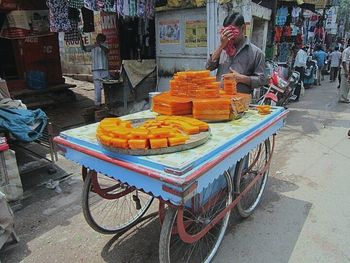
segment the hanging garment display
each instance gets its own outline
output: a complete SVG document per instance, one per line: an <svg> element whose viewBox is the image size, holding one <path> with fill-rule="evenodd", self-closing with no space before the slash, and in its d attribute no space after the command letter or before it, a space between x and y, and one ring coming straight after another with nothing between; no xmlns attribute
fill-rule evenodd
<svg viewBox="0 0 350 263"><path fill-rule="evenodd" d="M94 16L93 11L86 8L82 8L81 10L82 14L83 24L83 32L93 32L95 31L94 24Z"/></svg>
<svg viewBox="0 0 350 263"><path fill-rule="evenodd" d="M287 21L287 18L289 14L288 11L288 7L281 7L277 10L276 17L276 25L280 26L284 26Z"/></svg>
<svg viewBox="0 0 350 263"><path fill-rule="evenodd" d="M275 29L275 33L274 40L276 43L280 43L282 35L282 27L277 26Z"/></svg>
<svg viewBox="0 0 350 263"><path fill-rule="evenodd" d="M146 17L150 19L152 19L154 17L154 13L155 9L154 2L153 0L147 0L146 5Z"/></svg>
<svg viewBox="0 0 350 263"><path fill-rule="evenodd" d="M123 16L130 16L129 7L129 0L122 0L123 2Z"/></svg>
<svg viewBox="0 0 350 263"><path fill-rule="evenodd" d="M64 35L64 40L67 41L79 41L80 39L80 35L78 27L78 21L76 20L70 19L71 29L69 32L65 32Z"/></svg>
<svg viewBox="0 0 350 263"><path fill-rule="evenodd" d="M129 9L129 14L131 17L135 17L137 13L135 12L137 11L136 8L136 0L128 0L130 1L129 4L130 2Z"/></svg>
<svg viewBox="0 0 350 263"><path fill-rule="evenodd" d="M80 13L78 9L73 8L69 7L68 12L68 16L71 27L71 29L67 32L65 32L64 36L64 40L69 41L79 41L80 39L80 35L78 27L78 24L80 20Z"/></svg>
<svg viewBox="0 0 350 263"><path fill-rule="evenodd" d="M90 10L97 11L96 0L84 0L84 7Z"/></svg>
<svg viewBox="0 0 350 263"><path fill-rule="evenodd" d="M285 42L279 45L279 54L278 61L281 62L287 62L289 55L290 48L290 44L289 44Z"/></svg>
<svg viewBox="0 0 350 263"><path fill-rule="evenodd" d="M146 1L144 0L141 0L137 1L137 16L141 17L145 17L146 13Z"/></svg>
<svg viewBox="0 0 350 263"><path fill-rule="evenodd" d="M81 9L83 6L84 8L84 0L68 0L68 6L72 8Z"/></svg>
<svg viewBox="0 0 350 263"><path fill-rule="evenodd" d="M56 0L47 0L47 4L49 8L50 28L51 33L52 32L67 32L72 29L71 28L70 22L68 18L68 2L64 1Z"/></svg>

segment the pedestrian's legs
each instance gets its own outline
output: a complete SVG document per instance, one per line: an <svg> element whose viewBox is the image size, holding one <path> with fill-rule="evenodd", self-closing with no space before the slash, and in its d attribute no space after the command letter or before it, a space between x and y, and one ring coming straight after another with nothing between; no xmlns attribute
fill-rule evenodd
<svg viewBox="0 0 350 263"><path fill-rule="evenodd" d="M348 101L348 95L350 87L350 83L347 80L347 78L345 74L341 74L341 80L339 92L339 101Z"/></svg>
<svg viewBox="0 0 350 263"><path fill-rule="evenodd" d="M326 71L326 69L325 65L324 65L320 67L321 79L323 82L324 78L324 73L323 75L324 71L325 69Z"/></svg>
<svg viewBox="0 0 350 263"><path fill-rule="evenodd" d="M321 85L321 82L320 84L321 80L321 74L322 70L320 65L318 68L317 84L317 85Z"/></svg>
<svg viewBox="0 0 350 263"><path fill-rule="evenodd" d="M334 67L334 76L333 81L335 81L338 75L339 68L338 67Z"/></svg>
<svg viewBox="0 0 350 263"><path fill-rule="evenodd" d="M305 74L305 69L302 67L296 67L295 70L300 73L300 78L299 83L297 83L294 91L294 95L298 96L297 97L296 100L299 100L300 95L301 91L301 86L304 80Z"/></svg>
<svg viewBox="0 0 350 263"><path fill-rule="evenodd" d="M335 70L336 68L335 67L331 67L330 74L330 80L332 83L335 79L336 73L335 75Z"/></svg>
<svg viewBox="0 0 350 263"><path fill-rule="evenodd" d="M101 104L101 95L102 83L100 79L101 79L101 70L96 70L94 71L93 72L93 76L94 88L95 98L94 103L95 101L95 106L100 106Z"/></svg>

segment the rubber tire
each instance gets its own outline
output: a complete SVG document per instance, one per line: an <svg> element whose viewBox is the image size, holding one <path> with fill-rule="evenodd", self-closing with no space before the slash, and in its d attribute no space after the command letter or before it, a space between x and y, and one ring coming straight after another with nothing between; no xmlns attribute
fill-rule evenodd
<svg viewBox="0 0 350 263"><path fill-rule="evenodd" d="M236 206L236 210L241 218L246 218L250 216L258 206L261 202L262 196L266 187L267 182L269 173L269 167L263 176L263 182L262 187L261 187L257 198L249 209L243 209L242 207L241 200ZM240 193L240 183L242 175L242 172L244 168L244 159L242 159L238 164L235 174L235 191L236 193ZM270 156L271 149L270 146L270 140L268 139L263 142L267 157Z"/></svg>
<svg viewBox="0 0 350 263"><path fill-rule="evenodd" d="M143 212L130 224L122 228L120 228L113 230L109 230L102 227L96 223L92 216L90 212L89 205L89 201L88 201L91 184L91 174L89 170L88 172L84 182L82 196L82 208L84 217L89 226L97 232L103 234L116 234L124 231L129 229L137 224L142 217L147 211L151 205L154 198L152 197L151 201L147 204L147 206Z"/></svg>
<svg viewBox="0 0 350 263"><path fill-rule="evenodd" d="M171 263L170 261L169 248L168 244L171 240L172 228L174 224L177 217L177 208L172 207L168 207L162 226L161 231L159 245L159 263ZM216 253L224 237L224 235L228 226L229 220L231 214L229 210L228 212L222 220L224 220L222 227L219 234L220 238L217 240L212 252L209 254L214 254L209 260L203 261L208 263L212 260ZM232 193L232 181L230 175L225 173L226 181L230 180L228 188L229 188L229 193ZM232 194L229 194L228 199L228 203L232 203Z"/></svg>

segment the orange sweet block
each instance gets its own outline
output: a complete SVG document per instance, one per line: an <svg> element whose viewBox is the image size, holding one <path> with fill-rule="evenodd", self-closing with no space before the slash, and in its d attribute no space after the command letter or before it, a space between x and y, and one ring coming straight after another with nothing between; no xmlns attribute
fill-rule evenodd
<svg viewBox="0 0 350 263"><path fill-rule="evenodd" d="M157 139L149 139L151 148L154 149L160 148L164 148L168 147L168 139L166 138L159 138Z"/></svg>
<svg viewBox="0 0 350 263"><path fill-rule="evenodd" d="M125 128L121 126L120 126L115 130L114 130L111 132L115 138L128 139L128 135L130 134L132 129L130 128Z"/></svg>
<svg viewBox="0 0 350 263"><path fill-rule="evenodd" d="M191 135L199 133L199 127L194 125L192 125L183 121L179 120L178 120L171 119L167 121L170 123L181 130L187 134Z"/></svg>
<svg viewBox="0 0 350 263"><path fill-rule="evenodd" d="M230 110L231 108L231 98L221 98L221 95L219 98L205 99L194 99L193 102L193 110L199 111L202 110Z"/></svg>
<svg viewBox="0 0 350 263"><path fill-rule="evenodd" d="M180 121L181 120L189 124L191 124L199 127L199 131L201 132L210 130L209 129L209 125L205 122L192 118L188 117L182 117L184 116L180 117Z"/></svg>
<svg viewBox="0 0 350 263"><path fill-rule="evenodd" d="M152 138L168 138L170 135L172 131L170 129L166 128L158 128L156 129L149 129L150 133L151 136L152 134Z"/></svg>
<svg viewBox="0 0 350 263"><path fill-rule="evenodd" d="M112 146L116 148L122 148L127 149L129 145L128 146L128 141L127 139L117 138L112 138L111 141L111 145L109 146Z"/></svg>
<svg viewBox="0 0 350 263"><path fill-rule="evenodd" d="M219 121L230 120L231 118L230 114L222 114L218 115L212 114L202 114L198 115L194 115L194 117L202 120L215 121Z"/></svg>
<svg viewBox="0 0 350 263"><path fill-rule="evenodd" d="M193 112L193 116L195 117L199 115L229 115L231 112L231 110L194 110Z"/></svg>
<svg viewBox="0 0 350 263"><path fill-rule="evenodd" d="M184 136L179 135L174 137L168 138L168 142L169 146L175 146L185 144L188 139L188 138Z"/></svg>
<svg viewBox="0 0 350 263"><path fill-rule="evenodd" d="M147 149L148 147L148 140L146 139L132 139L128 140L128 145L130 149Z"/></svg>
<svg viewBox="0 0 350 263"><path fill-rule="evenodd" d="M121 119L119 118L104 118L100 123L100 125L104 126L105 125L119 125L121 123Z"/></svg>
<svg viewBox="0 0 350 263"><path fill-rule="evenodd" d="M135 128L131 130L130 135L131 135L131 139L147 139L148 137L149 131L146 129L142 129L140 126L139 128Z"/></svg>

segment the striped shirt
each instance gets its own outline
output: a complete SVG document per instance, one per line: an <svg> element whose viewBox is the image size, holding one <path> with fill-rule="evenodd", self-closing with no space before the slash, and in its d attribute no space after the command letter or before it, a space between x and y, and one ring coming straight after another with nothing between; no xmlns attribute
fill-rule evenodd
<svg viewBox="0 0 350 263"><path fill-rule="evenodd" d="M90 46L86 46L85 49L86 51L91 52L92 56L92 71L99 70L108 70L108 58L106 52L103 51L101 47L97 46L97 47ZM102 45L107 48L109 47L104 43L100 45Z"/></svg>

